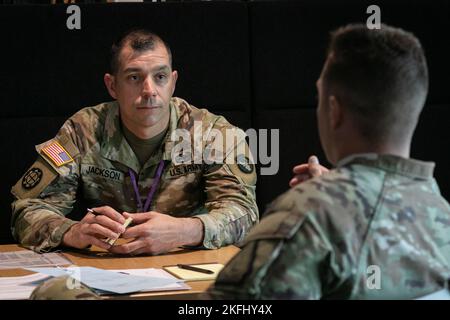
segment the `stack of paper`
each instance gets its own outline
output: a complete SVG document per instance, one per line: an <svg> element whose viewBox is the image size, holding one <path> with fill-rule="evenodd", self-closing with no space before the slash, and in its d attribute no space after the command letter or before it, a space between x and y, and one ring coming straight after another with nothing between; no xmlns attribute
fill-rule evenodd
<svg viewBox="0 0 450 320"><path fill-rule="evenodd" d="M65 265L69 265L72 263L61 254L53 252L40 254L29 250L20 250L22 251L0 252L0 269L23 268L29 267L50 266Z"/></svg>
<svg viewBox="0 0 450 320"><path fill-rule="evenodd" d="M89 287L98 290L102 294L111 294L109 293L124 294L138 292L169 290L174 290L169 287L178 284L180 289L190 289L190 287L184 284L180 284L180 280L174 277L167 276L165 277L157 276L155 272L153 275L146 275L142 273L138 275L134 275L128 270L124 270L118 272L90 267L73 267L69 268L26 268L28 270L56 277L64 275L68 275Z"/></svg>
<svg viewBox="0 0 450 320"><path fill-rule="evenodd" d="M0 277L0 300L11 300L28 299L35 287L44 281L50 278L48 275L38 273L25 276L11 277Z"/></svg>
<svg viewBox="0 0 450 320"><path fill-rule="evenodd" d="M130 269L112 270L112 271L129 274L139 276L149 277L156 278L164 278L174 280L177 282L172 283L155 288L151 290L145 290L148 291L156 291L187 290L192 289L182 281L179 280L169 273L161 269L151 268L145 269Z"/></svg>

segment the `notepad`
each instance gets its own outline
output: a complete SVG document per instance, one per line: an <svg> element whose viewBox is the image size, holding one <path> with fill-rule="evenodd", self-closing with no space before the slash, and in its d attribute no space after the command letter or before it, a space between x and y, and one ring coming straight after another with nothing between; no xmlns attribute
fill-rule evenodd
<svg viewBox="0 0 450 320"><path fill-rule="evenodd" d="M188 281L214 280L215 280L218 274L224 266L223 264L214 263L212 264L189 264L189 265L200 268L213 271L213 274L207 274L189 270L179 268L178 266L164 266L163 269L172 274L178 278Z"/></svg>

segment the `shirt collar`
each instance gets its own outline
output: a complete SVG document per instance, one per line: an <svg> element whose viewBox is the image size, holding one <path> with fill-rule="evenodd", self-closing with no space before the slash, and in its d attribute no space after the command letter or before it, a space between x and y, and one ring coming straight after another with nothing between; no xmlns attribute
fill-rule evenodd
<svg viewBox="0 0 450 320"><path fill-rule="evenodd" d="M338 168L348 166L351 164L361 164L376 167L390 172L412 177L414 178L427 179L432 178L435 165L435 162L427 162L393 155L370 153L363 153L361 154L354 154L340 160L337 165Z"/></svg>

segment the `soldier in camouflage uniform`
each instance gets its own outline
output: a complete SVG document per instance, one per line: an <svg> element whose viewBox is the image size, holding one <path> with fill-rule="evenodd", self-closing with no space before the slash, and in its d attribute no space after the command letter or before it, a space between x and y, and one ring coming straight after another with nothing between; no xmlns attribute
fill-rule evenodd
<svg viewBox="0 0 450 320"><path fill-rule="evenodd" d="M111 95L116 101L82 109L65 122L55 138L37 146L38 159L11 190L16 199L13 203L12 233L21 244L38 252L50 250L61 245L78 248L95 245L118 254L162 253L179 246L193 246L214 249L226 245L240 242L259 218L255 197L256 174L242 130L233 127L222 117L192 106L184 100L172 97L177 76L176 71L172 71L170 49L159 37L144 30L139 30L127 34L112 47L111 74L105 74L105 83ZM95 213L87 213L81 221L75 221L66 217L72 210L80 196L86 205L94 209ZM211 158L224 160L216 163L202 160L193 164L194 157L183 163L183 152L189 149L188 155L200 154L207 149L216 151ZM126 244L111 246L103 240L107 238L116 238L121 234L125 238L134 240ZM187 134L191 145L181 150L176 149L180 139L176 132ZM217 136L229 132L237 139L237 143L225 145ZM122 225L126 217L132 217L134 225L125 230Z"/></svg>
<svg viewBox="0 0 450 320"><path fill-rule="evenodd" d="M208 294L215 298L260 299L406 299L417 298L447 287L450 276L450 205L440 194L438 186L433 177L434 164L411 159L409 155L411 139L428 90L428 73L425 59L420 43L413 35L402 30L382 25L381 30L369 30L363 25L351 25L335 31L332 35L328 57L318 82L319 102L317 111L320 136L327 158L337 167L329 172L320 167L316 158L311 158L308 164L299 166L293 171L297 174L291 182L293 188L272 202L260 223L246 237L242 249L221 272ZM311 180L303 181L309 172Z"/></svg>

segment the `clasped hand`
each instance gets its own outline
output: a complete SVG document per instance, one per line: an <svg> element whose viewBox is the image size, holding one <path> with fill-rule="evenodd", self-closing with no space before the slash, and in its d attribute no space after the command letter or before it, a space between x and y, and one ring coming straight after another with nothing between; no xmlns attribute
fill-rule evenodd
<svg viewBox="0 0 450 320"><path fill-rule="evenodd" d="M109 206L93 208L97 215L89 213L78 223L72 226L64 236L63 241L63 245L78 248L85 248L91 245L94 245L114 253L135 255L144 253L155 254L159 254L183 245L198 245L202 242L203 236L203 225L200 219L196 218L177 218L154 211L132 214L125 212L121 214ZM112 246L104 241L107 238L117 238L120 236L126 239L134 239L127 243ZM125 229L122 225L129 216L133 219L132 226Z"/></svg>

